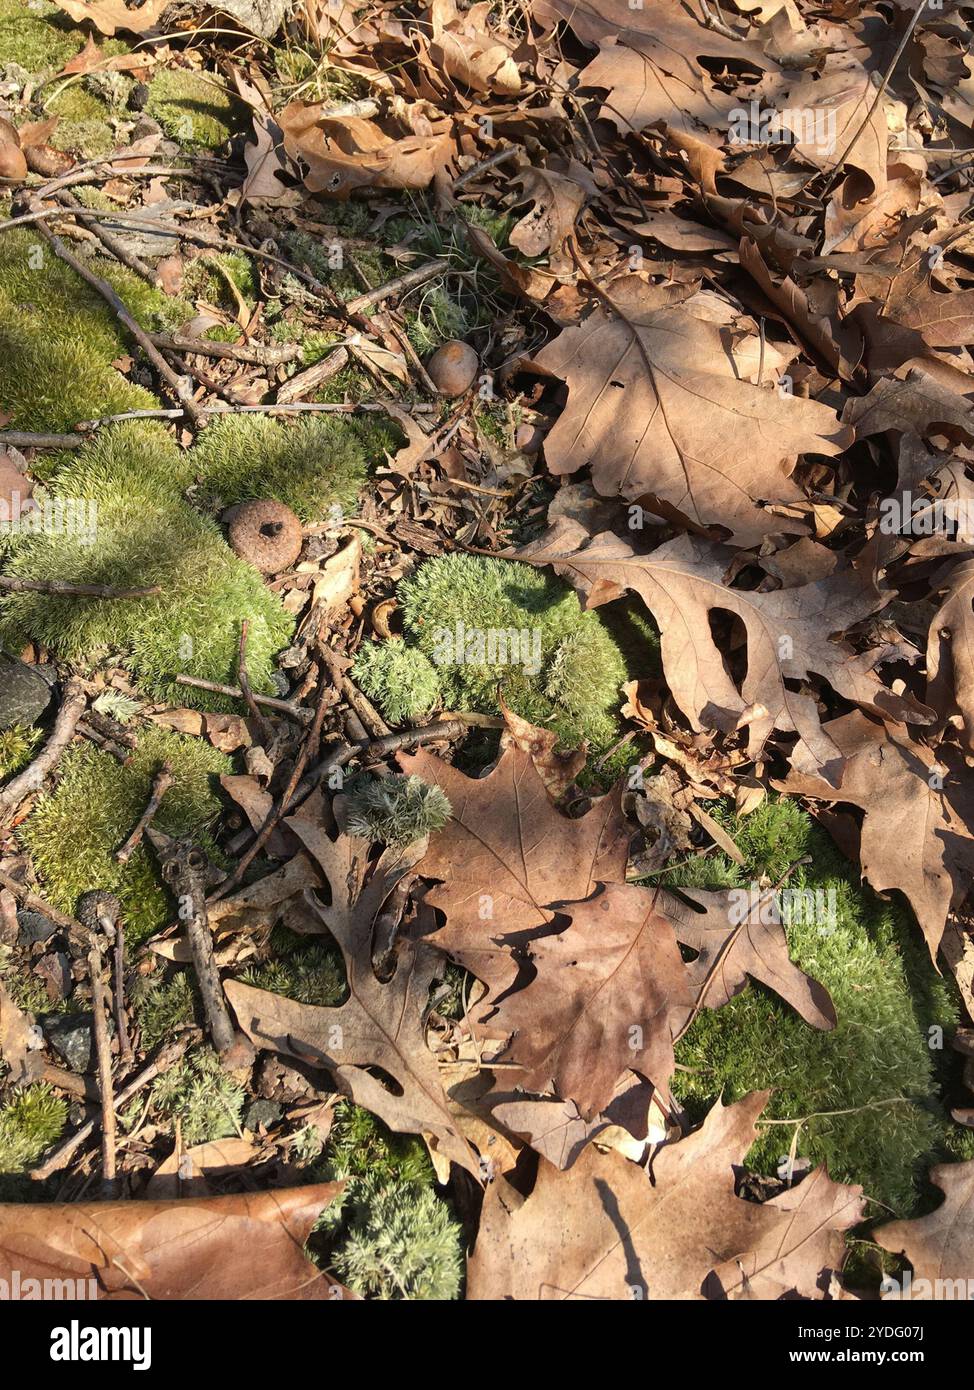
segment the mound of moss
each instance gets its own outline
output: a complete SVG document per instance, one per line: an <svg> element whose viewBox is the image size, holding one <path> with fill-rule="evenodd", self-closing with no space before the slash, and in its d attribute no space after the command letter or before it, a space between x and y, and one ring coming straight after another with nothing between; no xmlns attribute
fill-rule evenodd
<svg viewBox="0 0 974 1390"><path fill-rule="evenodd" d="M77 29L72 27L65 13L56 5L45 0L0 0L0 69L9 64L14 64L33 74L58 71L84 46L84 35Z"/></svg>
<svg viewBox="0 0 974 1390"><path fill-rule="evenodd" d="M114 131L109 119L111 113L109 107L96 93L76 83L63 86L47 105L48 114L60 118L49 142L56 148L69 152L81 158L93 158L111 152L116 146Z"/></svg>
<svg viewBox="0 0 974 1390"><path fill-rule="evenodd" d="M47 1083L39 1083L16 1090L0 1110L0 1175L21 1172L35 1164L42 1154L60 1137L67 1119L68 1105Z"/></svg>
<svg viewBox="0 0 974 1390"><path fill-rule="evenodd" d="M62 760L57 790L41 798L17 833L30 853L45 896L59 908L73 913L79 896L95 886L117 893L122 900L127 933L138 942L168 921L172 907L158 873L155 857L143 843L124 866L117 863L113 854L128 836L145 807L155 773L164 759L170 763L175 776L154 823L171 835L193 835L208 843L207 830L222 809L214 787L216 777L231 770L229 758L202 741L149 726L140 730L138 746L127 765L89 744L73 745Z"/></svg>
<svg viewBox="0 0 974 1390"><path fill-rule="evenodd" d="M459 1297L463 1267L462 1232L446 1200L437 1194L433 1168L421 1141L391 1133L374 1115L348 1102L340 1102L323 1158L314 1166L316 1179L346 1182L343 1192L323 1211L315 1230L325 1238L328 1265L354 1292L384 1300L449 1300Z"/></svg>
<svg viewBox="0 0 974 1390"><path fill-rule="evenodd" d="M267 416L254 414L220 417L204 431L191 456L200 482L199 499L217 509L253 498L272 497L290 506L304 522L323 520L333 506L349 512L365 479L368 457L362 434L353 420L336 417L305 418L289 425Z"/></svg>
<svg viewBox="0 0 974 1390"><path fill-rule="evenodd" d="M295 1000L300 1003L335 1008L345 1002L348 993L346 972L342 955L336 945L323 941L309 941L282 927L275 927L270 938L271 959L249 966L240 977L248 984Z"/></svg>
<svg viewBox="0 0 974 1390"><path fill-rule="evenodd" d="M28 764L36 752L43 737L41 729L19 726L0 731L0 780L13 776Z"/></svg>
<svg viewBox="0 0 974 1390"><path fill-rule="evenodd" d="M246 1096L245 1090L221 1064L215 1053L210 1048L199 1048L157 1079L152 1086L152 1101L160 1116L170 1121L179 1120L183 1144L190 1146L241 1134L241 1117Z"/></svg>
<svg viewBox="0 0 974 1390"><path fill-rule="evenodd" d="M124 654L132 672L145 689L165 696L173 690L172 677L177 671L222 682L234 679L241 622L249 619L248 663L255 688L266 689L275 653L287 644L294 624L256 570L232 554L216 522L197 513L180 494L192 475L190 456L180 451L160 426L130 421L100 432L95 440L65 462L49 485L50 496L96 507L96 538L76 529L70 534L38 534L19 538L7 568L14 575L125 587L161 585L160 595L132 600L80 598L29 593L9 594L0 603L0 632L14 650L33 637L65 660L93 660L110 651ZM211 708L215 700L205 692L180 687L180 700Z"/></svg>
<svg viewBox="0 0 974 1390"><path fill-rule="evenodd" d="M936 1044L956 1026L958 1014L952 985L933 971L919 936L904 912L863 888L826 836L794 802L766 802L748 818L720 817L746 859L740 868L719 855L700 858L664 876L667 887L726 887L778 881L789 865L809 853L813 862L790 876L787 887L812 890L825 913L790 910L785 897L783 915L791 957L831 992L839 1022L831 1033L812 1030L779 998L755 983L718 1011L703 1011L678 1046L674 1090L696 1119L722 1094L725 1103L756 1089L774 1088L763 1120L802 1120L796 1152L816 1164L824 1161L834 1179L863 1184L866 1194L903 1215L914 1209L925 1169L944 1155L967 1157L974 1148L974 1135L951 1123L938 1097L949 1056ZM749 1167L772 1174L793 1140L793 1124L766 1125L748 1157Z"/></svg>
<svg viewBox="0 0 974 1390"><path fill-rule="evenodd" d="M101 297L55 256L43 241L28 230L16 230L0 237L0 411L10 416L13 429L60 432L71 430L78 421L159 404L148 391L125 379L110 365L130 347L115 317ZM161 331L175 327L189 317L191 310L183 301L170 299L125 268L107 259L91 258L92 268L116 289L143 328Z"/></svg>
<svg viewBox="0 0 974 1390"><path fill-rule="evenodd" d="M498 713L498 690L513 711L536 724L550 727L569 745L586 737L594 748L603 748L617 737L621 687L628 672L621 652L599 613L583 611L574 592L557 578L526 565L490 558L455 554L429 560L398 587L407 640L361 650L354 669L355 677L393 723L429 711L434 679L443 706L486 713Z"/></svg>
<svg viewBox="0 0 974 1390"><path fill-rule="evenodd" d="M162 69L151 81L145 109L148 115L157 120L167 135L188 150L216 149L230 138L237 120L237 105L214 76L200 74L184 69Z"/></svg>

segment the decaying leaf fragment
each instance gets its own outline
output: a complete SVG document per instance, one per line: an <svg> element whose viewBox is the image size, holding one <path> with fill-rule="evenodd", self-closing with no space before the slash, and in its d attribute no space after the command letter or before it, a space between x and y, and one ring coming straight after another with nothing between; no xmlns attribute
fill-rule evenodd
<svg viewBox="0 0 974 1390"><path fill-rule="evenodd" d="M908 1297L919 1299L958 1297L969 1299L974 1258L974 1220L970 1217L974 1200L974 1160L969 1162L937 1165L930 1170L930 1180L944 1192L944 1201L935 1211L924 1217L882 1224L873 1234L880 1246L892 1252L905 1254L914 1269ZM945 1291L944 1281L949 1282L949 1291Z"/></svg>

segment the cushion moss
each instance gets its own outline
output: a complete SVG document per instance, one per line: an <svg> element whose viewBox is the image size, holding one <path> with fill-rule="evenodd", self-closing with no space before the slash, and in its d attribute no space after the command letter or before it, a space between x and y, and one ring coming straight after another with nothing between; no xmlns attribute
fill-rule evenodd
<svg viewBox="0 0 974 1390"><path fill-rule="evenodd" d="M127 350L127 341L114 315L98 294L53 254L46 244L30 231L17 230L0 238L0 409L11 417L12 428L56 432L72 429L78 421L159 404L149 392L127 380L110 365ZM162 330L176 326L188 317L191 310L182 301L170 299L125 268L102 258L91 258L92 268L115 287L138 321L146 328Z"/></svg>
<svg viewBox="0 0 974 1390"><path fill-rule="evenodd" d="M253 498L273 497L291 507L304 522L322 520L333 506L351 511L366 475L366 454L362 438L353 421L337 417L301 420L287 424L259 414L219 418L205 430L191 456L200 481L199 498L218 508Z"/></svg>
<svg viewBox="0 0 974 1390"><path fill-rule="evenodd" d="M171 677L178 671L219 682L234 678L241 621L249 619L248 666L256 689L267 687L274 654L288 642L294 624L256 570L234 556L215 522L196 513L182 498L179 490L191 476L189 456L180 452L160 428L129 422L107 429L63 465L50 484L51 496L84 500L97 506L97 541L82 534L25 536L19 540L7 570L27 577L124 586L162 585L158 597L130 600L78 598L29 593L9 594L0 604L0 630L13 649L34 637L62 658L78 661L114 651L126 654L132 672L145 689L164 696L174 690ZM215 697L179 686L181 700L212 708Z"/></svg>
<svg viewBox="0 0 974 1390"><path fill-rule="evenodd" d="M145 807L153 778L163 760L169 760L175 777L157 816L156 825L168 834L204 836L222 808L213 784L217 775L231 771L230 759L204 742L150 726L140 730L138 747L127 764L121 766L113 756L87 744L72 746L63 758L57 790L42 797L17 833L30 853L46 898L64 911L74 912L79 895L95 886L118 894L122 901L127 932L135 941L143 939L167 922L172 908L158 873L155 857L143 843L124 866L117 863L113 854L129 834Z"/></svg>
<svg viewBox="0 0 974 1390"><path fill-rule="evenodd" d="M623 655L598 613L583 611L574 592L563 582L530 566L497 559L455 554L429 560L399 586L407 640L436 667L443 704L450 707L497 714L499 688L511 709L534 723L552 728L566 744L587 738L594 748L605 748L617 735L620 688L627 676ZM444 634L454 634L458 623L467 631L525 632L540 643L540 669L525 670L526 662L494 665L483 659L444 660Z"/></svg>
<svg viewBox="0 0 974 1390"><path fill-rule="evenodd" d="M946 1117L938 1094L945 1053L931 1049L930 1041L956 1025L957 1013L950 986L932 970L922 944L902 911L858 885L848 865L806 813L792 801L767 802L744 820L716 811L746 858L741 868L718 854L666 873L666 886L715 887L777 882L790 864L809 853L813 862L792 874L788 886L835 893L835 915L827 925L784 917L791 957L831 992L839 1021L832 1032L814 1031L774 994L754 984L718 1011L703 1011L680 1044L674 1089L696 1117L722 1093L725 1103L765 1086L774 1088L764 1119L807 1119L800 1129L797 1153L827 1165L833 1178L863 1184L866 1194L903 1215L915 1207L922 1172L937 1156L954 1149L957 1130ZM795 1133L791 1125L768 1125L749 1154L749 1167L772 1173Z"/></svg>
<svg viewBox="0 0 974 1390"><path fill-rule="evenodd" d="M80 31L71 27L67 17L56 5L40 0L29 5L23 0L0 0L0 69L12 63L33 74L59 71L84 45L84 36Z"/></svg>
<svg viewBox="0 0 974 1390"><path fill-rule="evenodd" d="M157 120L167 135L188 150L218 148L230 138L236 121L237 111L236 103L222 88L216 79L184 69L174 68L161 70L149 84L149 94L145 109L148 115Z"/></svg>
<svg viewBox="0 0 974 1390"><path fill-rule="evenodd" d="M34 1164L46 1150L60 1137L67 1119L68 1105L47 1083L39 1083L16 1090L0 1111L0 1174L20 1172Z"/></svg>

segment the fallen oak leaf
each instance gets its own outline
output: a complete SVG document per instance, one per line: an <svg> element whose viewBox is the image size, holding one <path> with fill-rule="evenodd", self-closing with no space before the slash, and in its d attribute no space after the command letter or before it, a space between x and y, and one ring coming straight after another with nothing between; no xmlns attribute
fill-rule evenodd
<svg viewBox="0 0 974 1390"><path fill-rule="evenodd" d="M974 1195L974 1161L936 1165L930 1171L930 1179L944 1194L944 1200L936 1210L926 1216L882 1224L874 1231L873 1237L879 1245L890 1252L904 1254L913 1267L908 1296L904 1291L900 1296L923 1300L941 1297L956 1297L957 1287L961 1289L961 1297L970 1298L972 1266L974 1262L974 1224L970 1216ZM891 1290L884 1280L886 1294L896 1297L896 1280ZM945 1282L949 1284L951 1293L943 1293Z"/></svg>
<svg viewBox="0 0 974 1390"><path fill-rule="evenodd" d="M428 50L430 60L450 76L476 91L484 94L497 93L513 97L521 91L521 79L510 49L501 39L497 31L488 28L487 19L492 7L489 1L473 5L463 12L458 11L453 0L432 0L428 13L433 35Z"/></svg>
<svg viewBox="0 0 974 1390"><path fill-rule="evenodd" d="M974 560L968 560L945 567L932 581L933 589L945 585L945 593L940 606L930 622L926 656L927 680L927 699L945 719L958 709L961 715L968 750L974 752Z"/></svg>
<svg viewBox="0 0 974 1390"><path fill-rule="evenodd" d="M326 907L314 900L312 904L341 949L345 962L349 994L347 1002L333 1009L307 1005L230 980L224 988L241 1026L255 1045L328 1069L339 1088L398 1132L434 1134L441 1152L479 1178L480 1168L476 1156L460 1133L443 1089L436 1060L426 1044L424 1026L431 982L442 972L437 954L422 943L400 941L393 978L384 983L377 980L372 963L372 926L384 900L413 863L409 856L388 850L368 875L367 843L342 833L334 841L321 824L298 814L284 821L318 863L331 887L332 902ZM370 1073L376 1067L400 1088L397 1095Z"/></svg>
<svg viewBox="0 0 974 1390"><path fill-rule="evenodd" d="M280 113L278 120L284 135L284 147L289 157L303 159L309 168L303 183L310 192L323 192L343 200L358 188L425 188L453 154L452 136L446 131L392 138L373 121L360 117L330 117L324 104L292 102Z"/></svg>
<svg viewBox="0 0 974 1390"><path fill-rule="evenodd" d="M806 1238L817 1220L833 1231L852 1224L860 1190L846 1188L847 1202L836 1202L830 1189L816 1182L808 1211L800 1214L736 1197L734 1167L741 1164L756 1135L756 1121L769 1095L761 1091L727 1107L718 1102L697 1131L676 1143L663 1145L654 1155L651 1180L645 1169L613 1152L604 1155L591 1145L566 1173L540 1159L534 1188L526 1198L502 1178L487 1190L476 1247L468 1263L467 1299L474 1300L602 1299L649 1300L707 1297L713 1272L740 1261L746 1270L751 1260L781 1296L799 1288L814 1289L827 1272L820 1262L839 1258L842 1242Z"/></svg>
<svg viewBox="0 0 974 1390"><path fill-rule="evenodd" d="M804 502L805 494L781 467L782 461L809 452L831 456L848 447L854 436L831 408L814 401L761 388L743 379L721 329L681 308L657 308L658 296L639 276L629 276L613 283L611 299L600 292L600 303L581 323L567 327L534 358L538 368L568 383L568 403L544 441L548 469L559 478L590 464L595 489L603 496L620 496L632 502L654 496L698 527L725 526L739 545L758 544L769 531L803 531L802 523L771 515L761 504Z"/></svg>
<svg viewBox="0 0 974 1390"><path fill-rule="evenodd" d="M520 1065L519 1083L527 1090L542 1093L552 1089L561 1099L575 1101L583 1120L590 1121L608 1106L620 1080L629 1069L649 1080L665 1098L674 1068L673 1039L681 1018L692 1008L694 995L671 922L658 908L659 892L621 884L604 885L587 901L557 905L569 922L562 930L534 938L525 949L535 973L530 982L493 1000L494 1010L488 1017L490 1026L512 1036L500 1059Z"/></svg>
<svg viewBox="0 0 974 1390"><path fill-rule="evenodd" d="M533 725L510 709L499 694L499 705L510 737L516 746L530 756L552 800L557 803L565 794L585 766L587 758L587 745L585 741L575 750L560 750L558 735L551 730Z"/></svg>
<svg viewBox="0 0 974 1390"><path fill-rule="evenodd" d="M974 868L974 805L967 770L938 761L928 747L910 740L906 727L879 724L857 710L825 724L825 733L842 752L843 760L838 788L824 779L812 761L794 754L789 777L772 785L787 794L850 803L864 810L859 853L863 876L878 893L898 889L911 904L934 962L952 904L967 893Z"/></svg>
<svg viewBox="0 0 974 1390"><path fill-rule="evenodd" d="M746 591L728 587L726 577L732 553L698 537L683 535L646 554L637 553L632 543L606 531L590 538L585 526L569 518L560 518L550 532L511 557L536 565L549 564L585 595L589 609L631 590L638 593L652 613L660 630L663 671L674 698L696 732L712 727L728 733L749 724L749 756L757 758L773 728L797 733L827 777L842 755L823 730L813 697L789 688L785 681L806 681L815 674L828 682L839 694L885 718L931 724L936 716L911 698L894 695L878 678L874 668L889 654L881 648L856 655L848 644L830 639L884 606L889 597L871 589L857 572L841 568L815 581L769 592ZM709 614L718 609L738 615L747 633L747 672L737 687L710 629Z"/></svg>
<svg viewBox="0 0 974 1390"><path fill-rule="evenodd" d="M48 1280L94 1281L99 1300L278 1299L339 1301L356 1297L304 1256L303 1246L320 1212L342 1190L342 1183L325 1184L212 1198L187 1198L165 1201L129 1201L0 1205L0 1277L9 1288L12 1277L18 1277L22 1297L40 1297ZM38 1292L25 1291L30 1280Z"/></svg>
<svg viewBox="0 0 974 1390"><path fill-rule="evenodd" d="M598 882L624 882L629 836L621 808L621 788L602 798L582 817L571 819L555 809L531 755L516 747L507 749L487 777L473 779L426 751L398 756L405 771L443 789L453 809L444 829L434 834L416 872L442 882L427 894L426 902L446 913L447 923L433 938L434 944L497 991L511 982L518 970L509 950L499 942L499 936L546 925L553 919L550 902L588 898Z"/></svg>

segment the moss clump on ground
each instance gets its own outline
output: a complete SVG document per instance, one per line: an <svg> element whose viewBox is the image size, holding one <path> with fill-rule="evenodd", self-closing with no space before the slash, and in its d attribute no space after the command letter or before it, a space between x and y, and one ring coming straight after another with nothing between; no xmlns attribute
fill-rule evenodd
<svg viewBox="0 0 974 1390"><path fill-rule="evenodd" d="M144 689L162 695L171 693L176 672L223 682L234 679L241 622L249 619L248 660L252 682L257 690L267 688L274 654L288 643L294 623L258 573L230 551L216 523L199 515L182 498L180 488L192 477L190 456L180 452L160 427L131 422L107 429L63 465L49 485L53 498L82 499L98 508L95 543L85 533L20 537L7 571L25 577L106 584L115 587L161 585L159 596L130 600L59 597L31 593L11 594L0 602L0 631L14 650L32 637L66 660L91 660L109 652L121 652ZM226 702L205 692L179 687L181 701L209 708Z"/></svg>
<svg viewBox="0 0 974 1390"><path fill-rule="evenodd" d="M204 742L149 726L139 731L139 745L128 764L121 765L111 755L86 744L73 746L63 758L57 790L41 799L17 833L30 852L46 897L62 910L74 912L78 897L93 886L117 893L122 901L127 932L133 940L141 940L165 924L172 907L158 875L155 857L143 843L124 866L113 857L143 812L154 776L163 761L168 760L174 772L174 784L167 793L154 823L167 834L203 836L222 808L212 783L217 775L231 771L230 759Z"/></svg>
<svg viewBox="0 0 974 1390"><path fill-rule="evenodd" d="M353 677L366 695L376 703L390 723L399 724L428 715L439 701L441 691L438 673L423 652L396 639L380 643L368 642L359 649L352 672Z"/></svg>
<svg viewBox="0 0 974 1390"><path fill-rule="evenodd" d="M690 1070L677 1072L673 1088L696 1118L721 1094L726 1104L755 1089L775 1088L763 1119L809 1119L800 1130L797 1152L815 1163L825 1162L834 1179L862 1183L867 1194L903 1215L914 1208L922 1173L958 1136L936 1097L945 1053L930 1050L928 1029L954 1027L958 1018L948 983L934 973L916 930L901 911L857 885L848 866L810 817L791 801L765 803L743 821L726 814L721 817L746 859L741 868L719 855L697 860L665 876L666 887L748 886L751 881L776 883L791 863L809 853L813 864L792 874L787 887L821 891L825 917L817 921L805 910L783 911L791 957L831 992L839 1022L832 1032L813 1031L778 997L754 984L718 1011L703 1011L677 1048L677 1061ZM773 1173L780 1158L788 1153L794 1130L790 1124L766 1126L748 1158L749 1167Z"/></svg>
<svg viewBox="0 0 974 1390"><path fill-rule="evenodd" d="M193 1023L195 1018L195 1000L188 973L184 972L177 973L168 984L157 978L140 978L132 991L131 998L141 1035L141 1046L144 1051L151 1051L160 1044L171 1039L181 1026Z"/></svg>
<svg viewBox="0 0 974 1390"><path fill-rule="evenodd" d="M10 729L0 731L0 780L13 776L28 764L36 751L43 738L42 730L31 727L16 726Z"/></svg>
<svg viewBox="0 0 974 1390"><path fill-rule="evenodd" d="M327 1181L345 1181L342 1194L324 1210L316 1228L329 1241L327 1263L353 1291L382 1299L445 1300L459 1296L463 1264L461 1230L448 1205L435 1191L433 1170L424 1146L416 1139L391 1134L375 1116L347 1102L340 1103L324 1156L315 1166L315 1176Z"/></svg>
<svg viewBox="0 0 974 1390"><path fill-rule="evenodd" d="M42 1154L60 1137L67 1119L68 1105L47 1083L38 1083L15 1091L12 1097L0 1110L0 1174L21 1172L36 1163Z"/></svg>
<svg viewBox="0 0 974 1390"><path fill-rule="evenodd" d="M200 1048L155 1081L152 1088L152 1100L160 1115L172 1121L179 1120L183 1145L190 1146L240 1134L242 1112L246 1097L246 1091L222 1066L215 1053L208 1048Z"/></svg>
<svg viewBox="0 0 974 1390"><path fill-rule="evenodd" d="M450 555L430 560L400 584L398 593L405 621L406 649L420 652L432 666L444 706L497 714L499 688L510 708L534 723L552 728L565 744L576 744L584 737L598 750L617 737L621 687L628 674L621 652L598 613L583 611L572 589L552 576L519 563L464 555ZM397 723L393 710L403 708L403 687L397 691L398 666L405 664L401 643L390 642L361 655L355 673L365 673L386 716ZM413 689L427 668L416 662Z"/></svg>
<svg viewBox="0 0 974 1390"><path fill-rule="evenodd" d="M52 134L50 142L57 149L67 151L85 158L93 158L112 151L116 144L113 128L109 121L110 109L100 97L80 84L73 82L64 86L47 105L47 114L59 118L57 126Z"/></svg>
<svg viewBox="0 0 974 1390"><path fill-rule="evenodd" d="M110 365L129 347L115 317L99 295L53 254L43 241L28 231L14 231L0 238L0 410L10 416L13 429L60 432L71 429L78 421L158 405L154 395L124 378ZM160 330L176 327L190 315L189 306L166 296L117 263L93 257L91 266L114 286L143 327Z"/></svg>
<svg viewBox="0 0 974 1390"><path fill-rule="evenodd" d="M363 776L347 789L346 826L349 834L390 846L405 846L444 826L451 813L450 801L439 787L430 786L417 776L389 776L384 778Z"/></svg>
<svg viewBox="0 0 974 1390"><path fill-rule="evenodd" d="M145 109L147 114L157 120L167 135L188 150L220 148L230 137L236 124L237 106L215 78L183 69L165 69L157 74L149 85L149 94Z"/></svg>
<svg viewBox="0 0 974 1390"><path fill-rule="evenodd" d="M295 1000L301 1003L326 1007L337 1007L347 999L347 980L343 958L337 947L318 941L310 943L284 928L272 932L270 944L273 956L268 962L249 966L242 976L245 983Z"/></svg>
<svg viewBox="0 0 974 1390"><path fill-rule="evenodd" d="M338 417L301 420L290 425L257 414L219 418L205 430L191 456L200 481L200 498L218 508L253 498L274 498L291 507L304 522L324 519L332 506L351 511L366 475L367 459L360 432L352 421Z"/></svg>
<svg viewBox="0 0 974 1390"><path fill-rule="evenodd" d="M44 0L0 0L0 69L9 64L14 64L33 74L58 71L84 46L84 35L72 26L63 11Z"/></svg>

